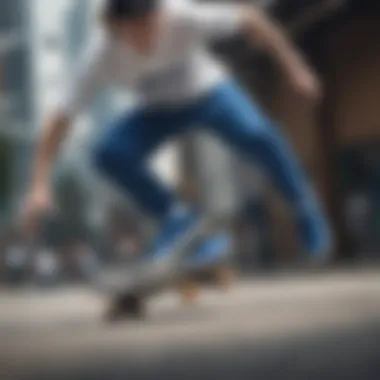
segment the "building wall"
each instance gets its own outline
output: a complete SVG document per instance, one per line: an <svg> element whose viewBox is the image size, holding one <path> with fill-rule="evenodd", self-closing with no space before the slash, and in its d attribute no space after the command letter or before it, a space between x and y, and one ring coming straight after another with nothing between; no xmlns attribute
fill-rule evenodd
<svg viewBox="0 0 380 380"><path fill-rule="evenodd" d="M335 88L336 98L336 110L334 118L334 124L336 128L339 142L342 146L368 142L374 139L380 139L380 69L380 46L378 42L380 38L380 27L379 22L364 20L348 23L340 27L329 40L326 50L331 74L331 79Z"/></svg>
<svg viewBox="0 0 380 380"><path fill-rule="evenodd" d="M340 243L342 248L340 253L346 256L371 256L379 252L378 228L380 216L379 207L379 169L380 117L379 103L380 87L379 65L380 61L380 50L377 42L380 35L380 26L375 16L375 11L338 27L330 38L326 48L326 63L328 70L329 80L334 96L331 100L334 104L333 111L327 120L329 127L335 130L335 149L338 162L337 174L341 183L335 183L335 202L340 206L336 210L337 220L341 235ZM351 167L354 163L360 167ZM351 154L355 155L348 158Z"/></svg>
<svg viewBox="0 0 380 380"><path fill-rule="evenodd" d="M46 115L56 104L60 97L60 89L66 82L66 59L64 25L65 17L69 3L67 0L57 0L53 2L48 0L33 0L34 7L30 7L31 19L31 27L29 31L31 38L31 49L32 59L31 66L34 72L33 81L34 86L35 112L37 117L34 128L37 130L42 127L42 122ZM49 13L49 17L45 16Z"/></svg>
<svg viewBox="0 0 380 380"><path fill-rule="evenodd" d="M19 205L26 184L27 172L26 168L30 159L32 147L30 137L34 122L32 87L32 79L30 47L30 7L18 0L1 0L0 5L1 9L0 22L0 68L1 72L0 97L0 132L9 151L9 161L10 169L2 180L6 182L7 191L4 197L3 211L0 217L8 220Z"/></svg>

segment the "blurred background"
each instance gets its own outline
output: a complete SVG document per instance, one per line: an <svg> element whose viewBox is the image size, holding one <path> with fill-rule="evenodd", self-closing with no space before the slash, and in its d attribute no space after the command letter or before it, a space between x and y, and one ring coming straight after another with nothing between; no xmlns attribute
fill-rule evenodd
<svg viewBox="0 0 380 380"><path fill-rule="evenodd" d="M242 37L212 47L232 69L245 88L279 122L301 158L326 207L336 235L337 246L327 269L317 275L304 266L296 235L285 206L261 173L248 169L224 147L207 135L189 135L162 148L152 160L155 170L189 200L227 219L236 243L235 265L245 282L234 296L216 302L210 295L218 316L236 310L239 317L266 304L270 316L278 301L285 299L294 301L283 306L284 320L299 321L289 310L297 311L300 318L305 312L302 305L308 300L320 306L318 313L309 304L309 321L336 303L347 319L351 312L359 322L358 311L366 328L373 326L374 330L364 332L356 325L350 328L350 339L334 346L337 353L352 355L331 360L331 372L321 378L306 357L299 360L294 373L282 363L294 363L294 357L277 356L273 372L252 372L252 376L234 375L231 379L254 378L253 373L267 374L256 379L288 378L293 379L339 379L338 367L346 371L344 379L376 379L378 351L374 338L379 331L379 281L377 270L380 254L380 6L376 0L251 0L265 9L283 25L320 75L324 85L324 99L319 107L313 108L290 91L279 75L270 58L249 48ZM64 323L84 323L100 305L82 289L94 271L110 262L133 259L151 235L152 225L129 202L94 173L89 163L90 148L94 140L126 104L133 105L134 99L131 94L102 94L75 127L60 156L55 171L55 185L60 214L47 223L43 236L32 246L24 241L17 229L17 218L28 183L31 160L43 119L58 99L62 86L70 74L90 36L98 31L97 11L100 0L0 0L0 290L0 333L8 343L21 342L35 327L33 320L55 320L53 337ZM165 313L149 328L151 333L166 336L166 326L175 324L173 314L165 325ZM177 315L188 331L202 327L203 313L187 318ZM222 330L238 336L236 320L231 317ZM129 337L137 345L150 339L133 331ZM108 347L119 344L116 335L110 336L103 332ZM241 323L247 331L255 324L255 318L248 320L242 318ZM63 323L62 302L66 302L71 313ZM342 348L352 347L355 341L362 357ZM268 321L266 314L259 314L256 329L266 331L259 322L260 316ZM298 354L312 344L307 339L305 345L297 346ZM265 352L267 359L278 349L271 346ZM24 321L16 323L15 315L24 314ZM355 377L348 377L361 369L368 371ZM35 378L29 373L12 379ZM39 344L46 348L56 344L52 341ZM293 328L302 330L304 318ZM286 367L289 375L276 377ZM57 292L48 299L45 290ZM342 309L342 301L354 309ZM87 331L86 336L94 336L94 328ZM327 352L321 344L315 352ZM317 367L322 368L327 362L322 360ZM300 287L305 292L297 296ZM85 313L77 315L79 308Z"/></svg>

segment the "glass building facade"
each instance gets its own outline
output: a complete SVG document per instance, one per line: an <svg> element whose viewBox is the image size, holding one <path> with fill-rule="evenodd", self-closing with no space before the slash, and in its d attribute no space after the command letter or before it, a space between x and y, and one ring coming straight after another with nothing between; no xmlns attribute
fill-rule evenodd
<svg viewBox="0 0 380 380"><path fill-rule="evenodd" d="M30 16L29 7L21 0L0 0L0 7L0 127L0 153L2 165L0 169L1 183L0 199L1 215L3 219L8 219L18 207L26 185L28 164L32 150L32 137L35 118L32 97L32 72L29 34L30 26Z"/></svg>

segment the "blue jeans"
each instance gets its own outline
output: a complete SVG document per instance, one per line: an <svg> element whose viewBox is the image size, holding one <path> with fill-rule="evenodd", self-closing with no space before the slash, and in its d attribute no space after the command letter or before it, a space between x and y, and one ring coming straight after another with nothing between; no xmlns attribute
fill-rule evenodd
<svg viewBox="0 0 380 380"><path fill-rule="evenodd" d="M249 161L260 166L285 198L296 208L301 207L310 195L304 174L288 144L273 123L236 84L229 82L217 86L213 91L193 103L180 108L166 109L137 109L120 118L106 133L96 146L94 158L96 167L111 180L129 194L138 206L154 217L161 218L166 215L172 204L177 201L175 194L162 183L146 165L147 158L159 145L192 127L199 126L214 134Z"/></svg>

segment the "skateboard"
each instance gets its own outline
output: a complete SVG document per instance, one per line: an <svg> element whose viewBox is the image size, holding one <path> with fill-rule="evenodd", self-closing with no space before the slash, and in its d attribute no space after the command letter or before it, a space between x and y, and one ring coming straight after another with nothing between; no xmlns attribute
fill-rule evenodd
<svg viewBox="0 0 380 380"><path fill-rule="evenodd" d="M166 290L172 290L178 292L183 303L192 304L196 302L200 295L202 287L206 285L213 285L224 291L229 289L233 281L233 276L229 260L231 256L232 247L230 238L221 235L217 235L211 239L201 238L187 247L190 259L186 260L183 267L177 271L173 271L173 275L164 283L156 282L154 280L149 283L142 281L141 285L136 285L138 282L134 276L139 276L138 272L129 274L127 268L115 268L107 273L113 279L113 285L108 284L112 296L110 306L106 311L104 318L106 322L115 322L123 320L144 319L147 315L147 303L154 297L159 295Z"/></svg>

